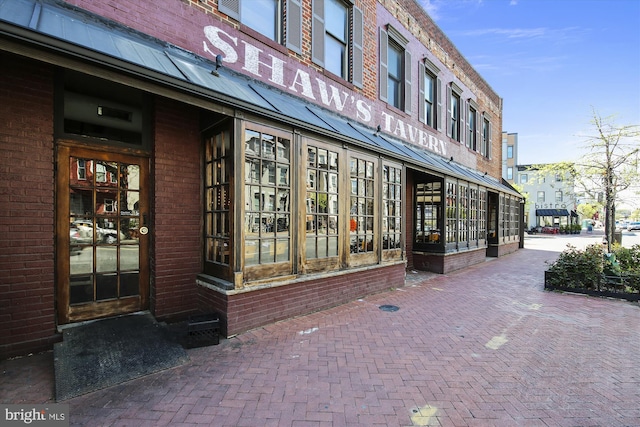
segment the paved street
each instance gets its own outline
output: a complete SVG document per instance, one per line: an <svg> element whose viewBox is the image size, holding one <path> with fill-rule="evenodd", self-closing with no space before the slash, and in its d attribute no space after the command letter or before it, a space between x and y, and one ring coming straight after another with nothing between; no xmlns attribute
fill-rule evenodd
<svg viewBox="0 0 640 427"><path fill-rule="evenodd" d="M522 251L447 275L408 272L407 285L321 312L273 324L223 341L217 346L187 350L191 361L182 366L69 400L72 425L161 426L413 426L640 426L640 307L634 303L543 291L543 271L569 243L577 247L602 242L601 234L573 236L528 235ZM51 403L53 394L52 352L1 362L0 403ZM639 236L627 232L622 239L626 246ZM398 311L381 311L383 305L398 306Z"/></svg>

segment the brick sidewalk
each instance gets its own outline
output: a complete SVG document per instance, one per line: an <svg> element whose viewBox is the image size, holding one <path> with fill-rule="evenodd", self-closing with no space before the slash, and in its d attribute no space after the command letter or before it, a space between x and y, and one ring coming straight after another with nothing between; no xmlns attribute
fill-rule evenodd
<svg viewBox="0 0 640 427"><path fill-rule="evenodd" d="M543 250L541 239L520 252L445 276L409 272L406 286L314 314L273 324L223 341L217 346L189 350L189 364L70 400L71 425L159 426L163 425L268 426L640 426L640 309L637 304L543 291L543 271L559 252ZM48 353L0 363L0 401L4 403L49 403L53 395L52 355ZM380 305L397 305L399 310L391 313L379 309Z"/></svg>

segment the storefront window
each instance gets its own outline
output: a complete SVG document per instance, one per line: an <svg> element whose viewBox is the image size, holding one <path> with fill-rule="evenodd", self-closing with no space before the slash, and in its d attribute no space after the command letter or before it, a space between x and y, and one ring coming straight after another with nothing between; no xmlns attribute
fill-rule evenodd
<svg viewBox="0 0 640 427"><path fill-rule="evenodd" d="M337 152L314 146L307 146L307 170L305 206L306 254L306 259L333 257L338 256L338 229L339 197L338 193L339 187L339 156Z"/></svg>
<svg viewBox="0 0 640 427"><path fill-rule="evenodd" d="M469 219L470 215L469 202L469 188L465 185L459 185L459 218L458 222L459 234L459 242L466 247L469 240Z"/></svg>
<svg viewBox="0 0 640 427"><path fill-rule="evenodd" d="M362 159L352 158L350 161L350 181L351 185L350 220L350 253L356 253L373 252L374 232L374 162Z"/></svg>
<svg viewBox="0 0 640 427"><path fill-rule="evenodd" d="M442 206L441 198L442 184L439 180L434 182L420 183L416 185L416 215L415 222L416 226L415 233L415 243L419 245L424 244L436 245L441 243L441 225L440 225Z"/></svg>
<svg viewBox="0 0 640 427"><path fill-rule="evenodd" d="M290 140L274 134L247 129L245 133L245 183L244 190L245 212L244 226L245 232L245 266L273 263L290 262L290 219L291 197L290 170Z"/></svg>
<svg viewBox="0 0 640 427"><path fill-rule="evenodd" d="M446 243L457 243L457 233L458 229L457 224L457 184L453 182L447 182L446 185Z"/></svg>
<svg viewBox="0 0 640 427"><path fill-rule="evenodd" d="M205 139L205 262L210 263L229 265L230 261L230 198L229 189L231 178L232 147L230 130L228 129L217 132Z"/></svg>
<svg viewBox="0 0 640 427"><path fill-rule="evenodd" d="M470 206L469 213L469 240L471 245L476 245L478 240L479 207L478 202L478 189L474 188L469 188L469 202Z"/></svg>
<svg viewBox="0 0 640 427"><path fill-rule="evenodd" d="M401 169L387 165L383 165L383 193L382 197L383 213L383 228L382 232L383 244L382 249L384 250L401 248L402 243L401 239L402 233L401 221L402 203L402 192Z"/></svg>

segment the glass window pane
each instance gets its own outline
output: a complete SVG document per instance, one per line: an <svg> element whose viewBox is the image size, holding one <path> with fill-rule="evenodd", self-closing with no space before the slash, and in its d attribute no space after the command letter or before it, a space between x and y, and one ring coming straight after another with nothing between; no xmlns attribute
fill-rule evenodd
<svg viewBox="0 0 640 427"><path fill-rule="evenodd" d="M272 40L279 41L276 32L278 15L278 4L277 0L252 0L250 1L244 1L240 2L241 7L240 14L242 23L264 35Z"/></svg>

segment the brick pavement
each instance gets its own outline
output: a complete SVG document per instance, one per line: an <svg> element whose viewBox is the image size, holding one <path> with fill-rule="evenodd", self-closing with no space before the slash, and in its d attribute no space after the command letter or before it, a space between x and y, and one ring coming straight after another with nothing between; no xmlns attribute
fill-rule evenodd
<svg viewBox="0 0 640 427"><path fill-rule="evenodd" d="M217 346L189 350L190 362L182 366L69 400L72 425L177 426L203 425L222 426L532 426L640 426L640 309L639 304L543 291L543 270L567 244L559 237L540 239L527 239L524 250L446 276L409 272L406 286L317 313L273 324L223 341ZM50 402L54 393L51 352L1 363L0 403ZM380 311L379 306L387 304L400 307L396 312Z"/></svg>

